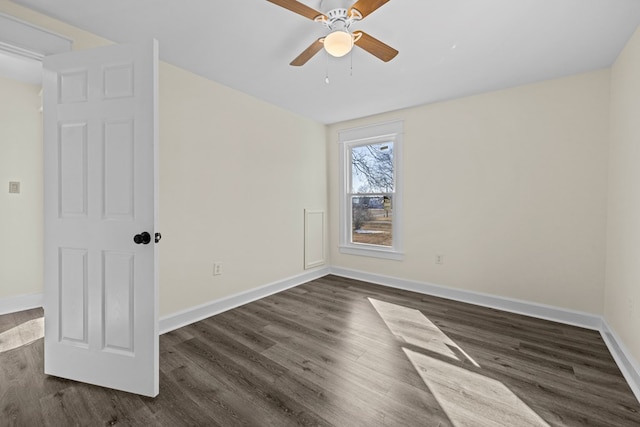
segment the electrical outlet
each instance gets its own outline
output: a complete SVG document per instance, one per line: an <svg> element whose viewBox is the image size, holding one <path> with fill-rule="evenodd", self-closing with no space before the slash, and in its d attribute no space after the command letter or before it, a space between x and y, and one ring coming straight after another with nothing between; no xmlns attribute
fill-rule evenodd
<svg viewBox="0 0 640 427"><path fill-rule="evenodd" d="M214 262L213 267L213 274L214 276L221 275L222 273L222 264L220 263Z"/></svg>
<svg viewBox="0 0 640 427"><path fill-rule="evenodd" d="M440 265L444 264L444 255L442 254L436 254L435 257L435 263Z"/></svg>

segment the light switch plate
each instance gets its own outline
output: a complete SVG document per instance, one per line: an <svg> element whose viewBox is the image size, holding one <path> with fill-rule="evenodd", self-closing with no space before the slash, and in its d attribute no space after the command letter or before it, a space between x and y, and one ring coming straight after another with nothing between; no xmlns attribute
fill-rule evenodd
<svg viewBox="0 0 640 427"><path fill-rule="evenodd" d="M213 274L214 276L221 275L222 273L222 264L218 262L214 262L213 267Z"/></svg>
<svg viewBox="0 0 640 427"><path fill-rule="evenodd" d="M20 182L15 182L11 181L10 183L9 181L9 193L14 193L16 194L20 193Z"/></svg>

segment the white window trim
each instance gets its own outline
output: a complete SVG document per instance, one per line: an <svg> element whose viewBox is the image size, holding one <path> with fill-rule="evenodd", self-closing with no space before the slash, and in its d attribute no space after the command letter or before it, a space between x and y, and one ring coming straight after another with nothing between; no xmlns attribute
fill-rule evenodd
<svg viewBox="0 0 640 427"><path fill-rule="evenodd" d="M339 132L340 156L340 201L339 206L340 222L340 238L339 249L340 253L396 260L404 260L403 245L403 227L402 214L403 204L402 177L403 121L399 120L363 127L344 130ZM394 190L392 226L393 232L393 246L389 248L383 246L351 243L351 210L347 202L347 195L350 191L349 187L349 172L350 168L347 159L349 148L353 146L374 143L381 140L394 141Z"/></svg>

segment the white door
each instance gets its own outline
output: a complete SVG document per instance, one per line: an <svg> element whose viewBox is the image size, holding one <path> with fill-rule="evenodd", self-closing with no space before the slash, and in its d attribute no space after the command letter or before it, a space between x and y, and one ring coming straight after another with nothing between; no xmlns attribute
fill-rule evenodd
<svg viewBox="0 0 640 427"><path fill-rule="evenodd" d="M45 211L44 247L45 321L45 373L61 377L149 396L157 396L159 389L158 334L157 250L153 240L157 225L157 81L157 41L143 45L116 45L45 57L43 74ZM148 232L151 242L147 244L133 242L143 240Z"/></svg>

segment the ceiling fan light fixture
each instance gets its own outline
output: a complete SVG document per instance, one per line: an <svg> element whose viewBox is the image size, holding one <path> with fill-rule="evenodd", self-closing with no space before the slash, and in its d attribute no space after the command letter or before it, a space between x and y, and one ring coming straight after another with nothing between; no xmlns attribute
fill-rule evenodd
<svg viewBox="0 0 640 427"><path fill-rule="evenodd" d="M331 55L335 57L341 57L345 55L351 51L353 47L354 42L353 37L349 32L342 30L336 30L327 35L324 40L324 47L327 52Z"/></svg>

